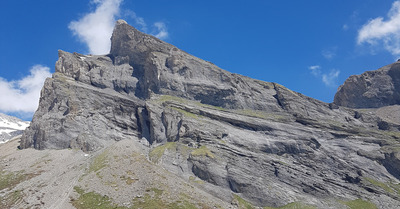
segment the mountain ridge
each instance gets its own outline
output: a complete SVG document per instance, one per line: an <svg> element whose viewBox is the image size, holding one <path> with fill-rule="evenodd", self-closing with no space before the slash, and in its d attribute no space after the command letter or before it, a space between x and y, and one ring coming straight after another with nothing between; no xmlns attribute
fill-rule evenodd
<svg viewBox="0 0 400 209"><path fill-rule="evenodd" d="M40 104L29 127L21 139L20 148L51 149L78 149L95 156L120 141L128 140L141 145L148 160L187 181L200 180L199 189L212 194L225 203L232 203L233 209L242 207L240 200L259 207L279 207L293 203L304 204L320 208L346 208L346 202L361 200L385 208L391 208L399 204L400 197L396 193L399 184L400 160L398 148L400 136L398 124L382 118L382 114L369 110L347 108L334 103L328 104L290 90L276 83L264 82L229 72L180 50L172 45L140 32L123 21L117 21L112 38L112 47L109 55L84 55L59 51L59 57L53 77L47 79L42 90ZM83 190L91 188L82 185Z"/></svg>

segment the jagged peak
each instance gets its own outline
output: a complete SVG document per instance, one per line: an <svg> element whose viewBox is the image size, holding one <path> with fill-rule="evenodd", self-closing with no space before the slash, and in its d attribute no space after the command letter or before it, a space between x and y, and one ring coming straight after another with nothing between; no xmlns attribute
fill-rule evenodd
<svg viewBox="0 0 400 209"><path fill-rule="evenodd" d="M144 54L148 54L149 52L156 51L161 52L168 53L173 46L156 38L156 37L150 35L142 32L133 27L123 20L118 20L115 25L111 39L111 48L110 53L114 56L128 56L131 58L135 57L134 60L141 61L135 56L140 56Z"/></svg>
<svg viewBox="0 0 400 209"><path fill-rule="evenodd" d="M116 21L116 25L129 24L125 21L126 20L120 19Z"/></svg>

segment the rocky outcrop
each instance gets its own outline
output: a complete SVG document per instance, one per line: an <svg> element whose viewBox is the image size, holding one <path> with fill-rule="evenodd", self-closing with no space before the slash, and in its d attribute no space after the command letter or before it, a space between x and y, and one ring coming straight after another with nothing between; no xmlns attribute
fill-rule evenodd
<svg viewBox="0 0 400 209"><path fill-rule="evenodd" d="M311 205L321 208L344 208L347 201L358 199L368 200L382 208L392 208L400 203L398 179L399 164L398 151L400 135L397 122L385 120L376 112L365 110L355 110L336 105L341 103L327 104L292 91L278 84L256 80L222 70L213 64L195 57L153 37L140 32L123 21L118 21L112 37L112 46L110 54L105 56L90 56L60 51L55 74L45 82L41 95L40 104L31 124L21 139L21 148L52 149L76 148L88 152L95 152L121 139L136 140L149 147L148 159L189 181L201 182L198 187L230 203L239 196L257 206L281 206L294 202Z"/></svg>
<svg viewBox="0 0 400 209"><path fill-rule="evenodd" d="M391 64L374 71L367 71L360 75L354 75L349 77L344 84L340 86L335 96L334 101L335 104L347 107L356 108L377 108L390 105L395 105L400 104L400 61L395 63Z"/></svg>

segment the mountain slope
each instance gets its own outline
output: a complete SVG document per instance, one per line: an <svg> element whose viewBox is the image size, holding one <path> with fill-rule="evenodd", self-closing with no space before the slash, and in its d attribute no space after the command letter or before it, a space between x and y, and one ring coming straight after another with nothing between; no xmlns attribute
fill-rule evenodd
<svg viewBox="0 0 400 209"><path fill-rule="evenodd" d="M208 208L206 206L221 208L230 208L230 205L195 187L203 183L197 179L192 182L187 182L162 168L148 161L145 154L147 148L134 140L123 140L93 154L86 154L79 150L68 149L62 150L40 150L29 149L21 151L16 149L19 140L14 140L0 145L0 208L44 208L61 209L80 208L84 209L93 208L115 208L115 205L119 205L123 208L165 208L169 209L184 208Z"/></svg>
<svg viewBox="0 0 400 209"><path fill-rule="evenodd" d="M222 70L213 64L195 57L153 37L142 33L120 20L114 29L110 55L92 56L60 51L55 73L52 78L47 79L43 88L39 107L30 126L21 139L21 148L52 149L79 149L87 153L98 155L121 141L128 141L138 145L151 165L160 166L189 183L200 183L194 187L200 192L206 192L218 198L222 205L232 203L231 207L278 207L286 205L306 205L319 208L344 208L353 202L387 208L394 208L400 205L400 184L399 124L385 120L374 111L356 110L322 102L292 91L278 84L256 80ZM102 183L104 191L89 183L80 185L83 190L96 192L109 197L117 204L122 205L113 191L113 184ZM132 146L127 146L119 152L130 152Z"/></svg>

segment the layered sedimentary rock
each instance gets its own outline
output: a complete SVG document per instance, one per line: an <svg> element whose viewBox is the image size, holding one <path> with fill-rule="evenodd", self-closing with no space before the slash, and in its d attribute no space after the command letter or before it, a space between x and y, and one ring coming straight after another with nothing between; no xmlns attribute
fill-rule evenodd
<svg viewBox="0 0 400 209"><path fill-rule="evenodd" d="M335 105L344 103L327 104L292 91L278 84L256 80L222 70L213 64L195 57L171 45L140 32L123 21L118 21L113 33L110 55L92 56L60 51L55 74L45 82L41 95L40 104L31 124L21 140L21 148L51 149L79 148L87 152L95 152L120 139L138 140L150 147L148 159L187 180L199 179L204 182L199 188L214 194L223 201L231 201L238 195L256 206L281 206L294 202L325 208L345 208L346 201L362 199L383 208L394 208L400 204L399 190L400 157L398 152L400 135L398 122L383 119L376 112L368 110L355 110Z"/></svg>

